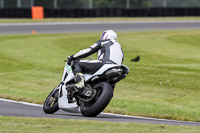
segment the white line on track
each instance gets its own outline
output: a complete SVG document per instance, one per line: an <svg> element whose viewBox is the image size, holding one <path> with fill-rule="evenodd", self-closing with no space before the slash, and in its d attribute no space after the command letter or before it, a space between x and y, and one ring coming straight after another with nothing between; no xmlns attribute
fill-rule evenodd
<svg viewBox="0 0 200 133"><path fill-rule="evenodd" d="M100 114L110 115L122 117L133 118L139 119L154 120L162 121L171 122L189 122L191 121L183 121L171 120L163 119L151 118L145 117L135 116L123 115L119 114L107 113L102 113ZM0 98L0 101L9 102L13 103L17 103L31 106L41 107L44 105L30 103L26 102L17 101L6 99ZM197 122L190 122L192 123L196 123Z"/></svg>
<svg viewBox="0 0 200 133"><path fill-rule="evenodd" d="M127 24L134 23L139 24L139 23L143 24L148 23L148 24L153 23L151 24L156 23L200 23L200 20L147 20L141 21L135 20L137 21L91 21L87 22L89 21L72 22L35 22L19 23L0 23L0 26L26 26L37 25L35 26L40 25L71 25L88 24Z"/></svg>
<svg viewBox="0 0 200 133"><path fill-rule="evenodd" d="M8 102L15 103L20 103L21 104L33 106L41 107L43 106L39 104L35 104L26 102L17 101L6 99L0 98L0 101Z"/></svg>

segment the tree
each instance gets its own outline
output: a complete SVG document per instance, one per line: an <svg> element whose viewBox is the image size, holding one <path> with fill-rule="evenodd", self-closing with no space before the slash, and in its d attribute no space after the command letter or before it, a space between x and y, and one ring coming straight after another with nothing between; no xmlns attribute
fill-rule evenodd
<svg viewBox="0 0 200 133"><path fill-rule="evenodd" d="M112 8L117 7L126 8L126 4L127 0L93 0L94 6L95 8L104 7ZM152 3L151 0L130 0L130 8L146 8L151 7Z"/></svg>
<svg viewBox="0 0 200 133"><path fill-rule="evenodd" d="M152 6L152 1L150 0L131 0L130 2L131 8L148 8Z"/></svg>
<svg viewBox="0 0 200 133"><path fill-rule="evenodd" d="M86 0L58 0L58 7L61 8L65 8L70 9L75 8L79 8L83 7Z"/></svg>
<svg viewBox="0 0 200 133"><path fill-rule="evenodd" d="M4 7L7 8L16 8L17 6L17 0L4 0Z"/></svg>
<svg viewBox="0 0 200 133"><path fill-rule="evenodd" d="M109 8L122 7L126 7L126 0L93 0L94 6L94 8L105 8L105 7Z"/></svg>

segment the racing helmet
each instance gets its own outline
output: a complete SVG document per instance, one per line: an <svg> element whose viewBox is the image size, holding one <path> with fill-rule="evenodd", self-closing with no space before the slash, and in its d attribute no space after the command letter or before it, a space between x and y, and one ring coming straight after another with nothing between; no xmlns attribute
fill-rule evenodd
<svg viewBox="0 0 200 133"><path fill-rule="evenodd" d="M115 31L111 30L105 30L102 34L100 38L100 40L106 40L110 39L113 40L111 39L117 40L117 35Z"/></svg>

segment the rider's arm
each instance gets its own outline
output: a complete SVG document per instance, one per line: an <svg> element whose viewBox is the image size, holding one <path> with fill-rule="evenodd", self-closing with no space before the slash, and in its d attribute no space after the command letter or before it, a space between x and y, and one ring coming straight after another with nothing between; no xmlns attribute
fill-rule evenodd
<svg viewBox="0 0 200 133"><path fill-rule="evenodd" d="M90 55L91 55L96 52L97 52L101 45L101 44L98 40L97 42L90 46L89 48L81 50L77 53L73 55L74 60L75 59L79 59L87 57Z"/></svg>

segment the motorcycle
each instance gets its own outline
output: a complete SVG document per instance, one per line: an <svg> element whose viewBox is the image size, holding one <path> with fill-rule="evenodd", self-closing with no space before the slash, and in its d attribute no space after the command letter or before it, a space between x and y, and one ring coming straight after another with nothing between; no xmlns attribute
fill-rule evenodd
<svg viewBox="0 0 200 133"><path fill-rule="evenodd" d="M85 79L85 86L81 92L77 92L79 91L75 88L75 76L72 71L72 68L74 64L74 61L66 61L66 62L63 75L62 80L58 86L53 89L47 97L44 103L43 108L44 112L48 114L50 114L54 113L60 109L61 109L68 112L81 112L82 115L86 117L95 117L101 113L106 107L109 103L113 96L113 93L116 83L125 78L128 73L129 73L129 69L127 66L123 65L109 64L105 64L95 73L94 74L84 73Z"/></svg>

